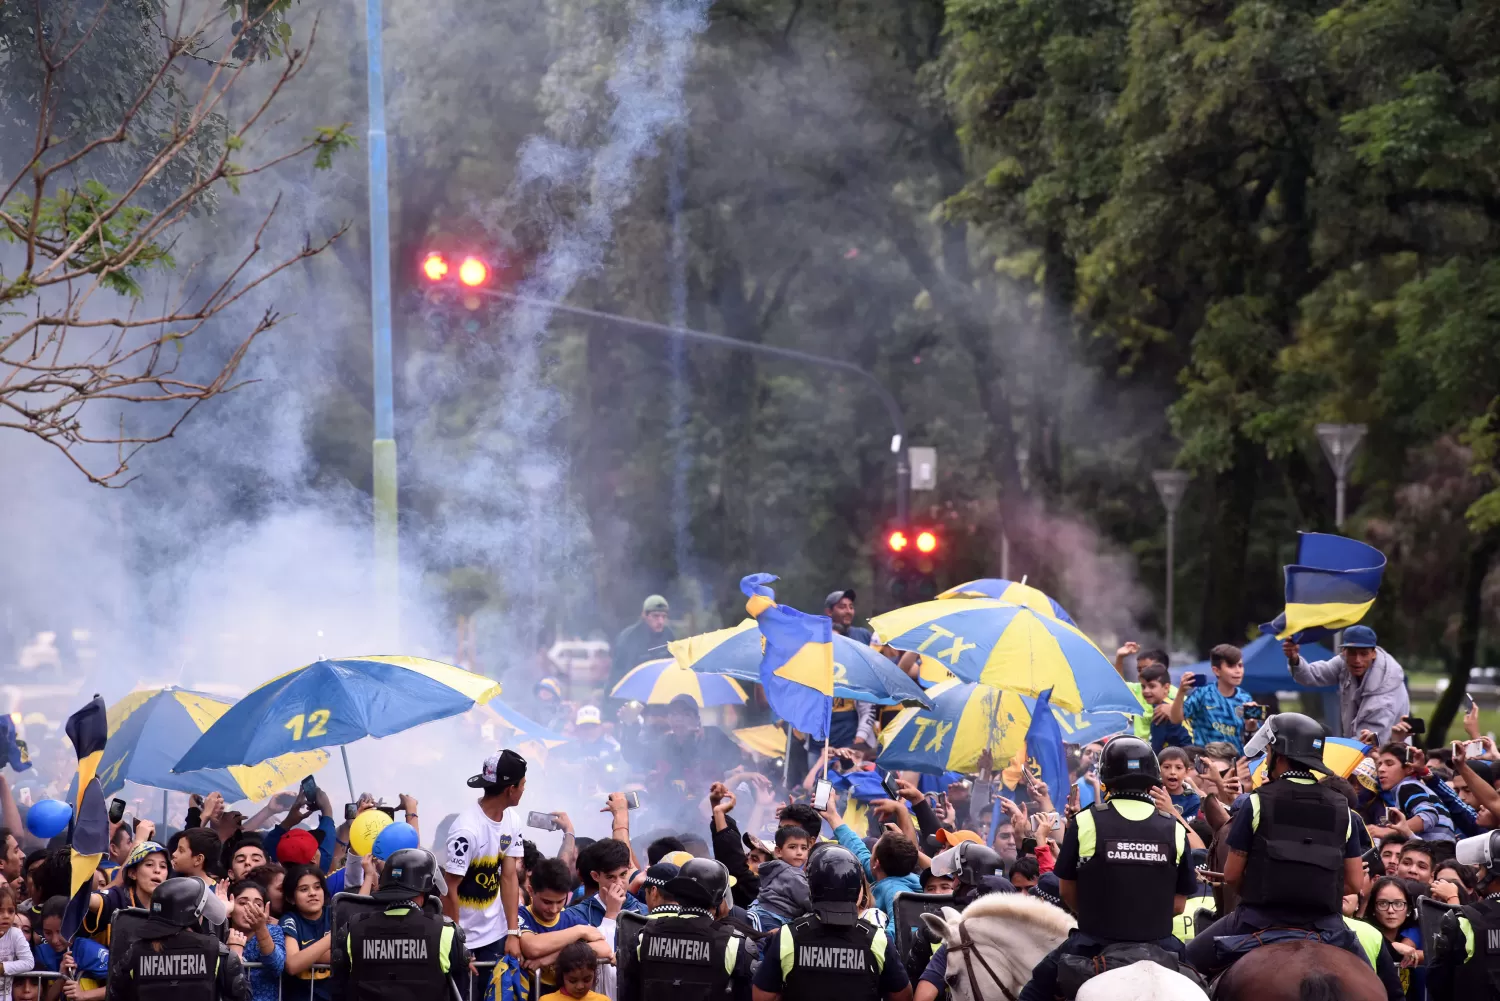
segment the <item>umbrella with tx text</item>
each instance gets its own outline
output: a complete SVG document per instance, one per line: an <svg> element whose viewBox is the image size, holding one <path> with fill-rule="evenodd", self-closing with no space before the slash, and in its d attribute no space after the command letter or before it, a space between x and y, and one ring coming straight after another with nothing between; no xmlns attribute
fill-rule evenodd
<svg viewBox="0 0 1500 1001"><path fill-rule="evenodd" d="M1074 621L1061 605L1041 590L1022 581L1016 582L1001 578L983 578L964 583L937 595L937 599L974 598L987 598L1024 606L1074 625Z"/></svg>
<svg viewBox="0 0 1500 1001"><path fill-rule="evenodd" d="M832 641L834 662L834 697L887 705L906 702L927 703L921 687L892 662L869 646L834 632ZM762 635L754 619L746 619L737 626L685 638L668 644L668 649L678 663L702 674L723 675L743 681L760 682L760 665L763 654Z"/></svg>
<svg viewBox="0 0 1500 1001"><path fill-rule="evenodd" d="M679 695L689 695L700 707L745 704L747 695L734 678L715 674L701 674L684 667L671 657L646 662L634 668L626 674L610 693L613 698L649 704L667 704Z"/></svg>
<svg viewBox="0 0 1500 1001"><path fill-rule="evenodd" d="M1051 688L1053 704L1077 712L1139 712L1139 703L1103 652L1076 627L1027 607L994 600L977 598L965 600L936 600L894 610L871 619L871 625L883 641L898 649L913 651L935 659L959 679L1034 696Z"/></svg>
<svg viewBox="0 0 1500 1001"><path fill-rule="evenodd" d="M1037 700L978 684L955 680L932 687L927 693L933 703L930 709L910 708L902 711L885 730L877 763L881 768L937 774L975 771L982 752L988 749L994 762L1007 761L1026 748L1025 739ZM1111 712L1074 714L1054 705L1049 708L1061 731L1064 743L1085 744L1128 730L1130 725L1122 714Z"/></svg>
<svg viewBox="0 0 1500 1001"><path fill-rule="evenodd" d="M172 770L180 773L205 769L257 764L283 754L345 745L366 737L386 737L434 720L458 715L499 695L501 686L489 678L431 660L401 656L370 656L319 661L269 680L238 701L192 745Z"/></svg>

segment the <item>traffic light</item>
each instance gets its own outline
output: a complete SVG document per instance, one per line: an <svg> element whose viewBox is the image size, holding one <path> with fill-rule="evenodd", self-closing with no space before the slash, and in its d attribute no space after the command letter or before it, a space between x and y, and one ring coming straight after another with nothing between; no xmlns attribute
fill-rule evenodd
<svg viewBox="0 0 1500 1001"><path fill-rule="evenodd" d="M889 583L889 594L899 606L934 599L940 590L938 579L944 553L941 533L936 528L898 527L887 530L884 540L885 561Z"/></svg>

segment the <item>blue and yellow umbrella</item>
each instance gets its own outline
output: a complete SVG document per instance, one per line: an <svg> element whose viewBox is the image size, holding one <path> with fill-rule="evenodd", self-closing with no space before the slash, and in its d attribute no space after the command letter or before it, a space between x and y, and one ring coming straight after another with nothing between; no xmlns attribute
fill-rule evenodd
<svg viewBox="0 0 1500 1001"><path fill-rule="evenodd" d="M1325 737L1322 759L1325 766L1338 777L1348 779L1365 759L1372 747L1356 739L1337 737ZM1265 755L1260 755L1251 764L1252 787L1257 788L1267 780L1267 765Z"/></svg>
<svg viewBox="0 0 1500 1001"><path fill-rule="evenodd" d="M569 738L548 728L520 713L496 697L476 710L482 720L507 731L504 739L499 742L504 746L514 746L524 749L526 745L545 750L568 742Z"/></svg>
<svg viewBox="0 0 1500 1001"><path fill-rule="evenodd" d="M870 623L883 641L898 649L914 651L935 660L961 680L1034 696L1052 688L1052 703L1075 712L1139 712L1139 704L1104 653L1075 626L1021 605L976 598L965 600L935 600L899 609L873 618Z"/></svg>
<svg viewBox="0 0 1500 1001"><path fill-rule="evenodd" d="M735 678L717 674L701 674L682 666L670 657L642 663L626 674L611 692L613 698L651 704L667 704L680 695L690 695L700 707L731 704L744 704L748 697Z"/></svg>
<svg viewBox="0 0 1500 1001"><path fill-rule="evenodd" d="M987 598L1024 606L1076 626L1076 623L1060 604L1039 589L1025 583L1024 579L1020 582L999 578L984 578L967 582L937 595L937 599L972 598Z"/></svg>
<svg viewBox="0 0 1500 1001"><path fill-rule="evenodd" d="M135 691L108 708L108 740L97 771L105 796L116 794L128 781L146 786L206 796L217 791L227 802L261 799L322 768L329 755L320 750L282 755L255 765L209 768L178 774L171 769L190 747L232 707L229 702L186 689L166 688Z"/></svg>
<svg viewBox="0 0 1500 1001"><path fill-rule="evenodd" d="M922 687L877 650L835 632L832 640L834 664L833 697L889 705L905 702L927 703ZM668 649L678 663L699 673L728 676L746 682L759 683L763 648L762 635L754 619L747 619L736 626L686 638L668 644Z"/></svg>
<svg viewBox="0 0 1500 1001"><path fill-rule="evenodd" d="M932 774L975 771L982 751L990 750L993 763L1003 763L1023 751L1036 699L978 684L951 680L928 690L932 708L910 708L901 712L884 731L877 765L890 770L909 770ZM1130 722L1119 712L1075 713L1051 706L1066 743L1087 744L1130 729Z"/></svg>
<svg viewBox="0 0 1500 1001"><path fill-rule="evenodd" d="M431 660L401 656L374 656L334 660L321 660L270 680L240 699L197 740L172 770L180 773L199 769L256 764L287 753L348 744L367 736L385 737L434 720L458 715L499 695L501 686L489 678Z"/></svg>

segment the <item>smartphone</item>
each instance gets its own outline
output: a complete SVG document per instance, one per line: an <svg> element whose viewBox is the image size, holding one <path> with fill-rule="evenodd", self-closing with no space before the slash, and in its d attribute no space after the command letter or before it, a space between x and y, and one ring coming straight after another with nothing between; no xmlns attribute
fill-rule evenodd
<svg viewBox="0 0 1500 1001"><path fill-rule="evenodd" d="M1477 739L1464 742L1466 756L1473 758L1480 758L1485 754L1486 750L1484 742Z"/></svg>
<svg viewBox="0 0 1500 1001"><path fill-rule="evenodd" d="M1476 704L1471 694L1465 692L1465 697L1467 709L1471 711L1475 708Z"/></svg>
<svg viewBox="0 0 1500 1001"><path fill-rule="evenodd" d="M1246 720L1263 720L1265 717L1265 707L1253 704L1246 704L1242 706L1242 717Z"/></svg>
<svg viewBox="0 0 1500 1001"><path fill-rule="evenodd" d="M358 804L351 802L345 804L344 813L344 819L347 821L353 821L358 815Z"/></svg>
<svg viewBox="0 0 1500 1001"><path fill-rule="evenodd" d="M561 829L554 814L542 812L529 812L527 820L527 826L544 831L553 831Z"/></svg>
<svg viewBox="0 0 1500 1001"><path fill-rule="evenodd" d="M631 790L623 793L627 805L627 809L632 810L639 809L642 803L641 792L637 790Z"/></svg>
<svg viewBox="0 0 1500 1001"><path fill-rule="evenodd" d="M1413 764L1416 760L1417 748L1412 745L1403 745L1403 763L1409 765Z"/></svg>
<svg viewBox="0 0 1500 1001"><path fill-rule="evenodd" d="M318 788L312 775L308 775L302 780L300 788L300 795L303 802L307 807L312 808L316 805L318 793Z"/></svg>
<svg viewBox="0 0 1500 1001"><path fill-rule="evenodd" d="M381 805L377 805L376 809L386 814L394 820L394 815L397 808L392 806Z"/></svg>
<svg viewBox="0 0 1500 1001"><path fill-rule="evenodd" d="M896 775L892 772L887 772L882 778L882 785L890 799L899 802L902 798L899 792Z"/></svg>
<svg viewBox="0 0 1500 1001"><path fill-rule="evenodd" d="M831 783L825 780L819 780L815 787L813 798L813 807L820 812L829 808L832 791Z"/></svg>
<svg viewBox="0 0 1500 1001"><path fill-rule="evenodd" d="M1423 718L1407 716L1402 719L1409 725L1411 735L1415 736L1425 734L1425 721Z"/></svg>
<svg viewBox="0 0 1500 1001"><path fill-rule="evenodd" d="M1208 688L1213 682L1211 676L1205 673L1194 673L1190 675L1193 680L1193 687L1196 689Z"/></svg>
<svg viewBox="0 0 1500 1001"><path fill-rule="evenodd" d="M1204 757L1200 756L1193 760L1193 767L1196 772L1203 775L1207 775L1210 770L1207 760Z"/></svg>
<svg viewBox="0 0 1500 1001"><path fill-rule="evenodd" d="M1019 851L1019 855L1023 856L1034 855L1037 847L1037 840L1033 837L1027 836L1022 839Z"/></svg>
<svg viewBox="0 0 1500 1001"><path fill-rule="evenodd" d="M123 799L115 798L110 801L108 813L108 819L111 824L116 824L120 823L124 815L126 803Z"/></svg>

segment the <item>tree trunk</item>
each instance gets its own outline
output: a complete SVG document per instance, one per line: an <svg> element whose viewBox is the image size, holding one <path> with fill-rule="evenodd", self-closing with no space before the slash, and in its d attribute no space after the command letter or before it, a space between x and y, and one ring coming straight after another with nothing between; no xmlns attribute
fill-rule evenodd
<svg viewBox="0 0 1500 1001"><path fill-rule="evenodd" d="M1456 654L1449 665L1449 684L1437 703L1427 728L1426 747L1442 747L1446 742L1448 729L1456 716L1467 688L1470 672L1476 660L1481 623L1483 582L1500 545L1500 534L1492 531L1476 539L1467 561Z"/></svg>
<svg viewBox="0 0 1500 1001"><path fill-rule="evenodd" d="M1198 646L1205 651L1220 643L1242 641L1248 621L1243 587L1253 507L1259 491L1261 457L1256 445L1242 437L1236 437L1233 446L1233 466L1213 480L1213 509L1217 514L1212 523L1204 580L1202 614L1198 635Z"/></svg>

